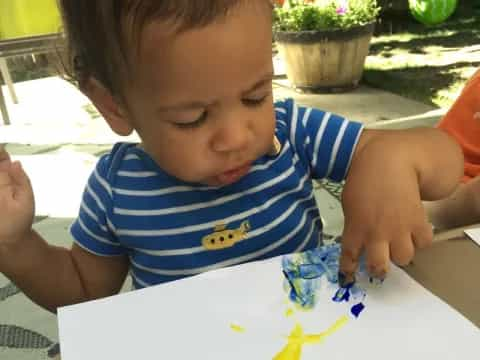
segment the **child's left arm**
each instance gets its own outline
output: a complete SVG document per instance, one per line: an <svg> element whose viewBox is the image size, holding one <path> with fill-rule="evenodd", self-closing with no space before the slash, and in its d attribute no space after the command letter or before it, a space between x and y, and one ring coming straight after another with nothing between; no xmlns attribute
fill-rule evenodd
<svg viewBox="0 0 480 360"><path fill-rule="evenodd" d="M340 263L340 272L345 275L346 281L353 279L361 252L365 250L368 270L373 277L384 278L388 270L390 260L399 265L407 265L412 259L416 248L424 247L431 243L433 235L431 226L428 222L421 200L434 200L448 196L456 187L463 173L463 156L459 146L443 131L431 128L418 128L405 130L365 130L361 136L353 158L342 196L342 201L345 217L345 225Z"/></svg>

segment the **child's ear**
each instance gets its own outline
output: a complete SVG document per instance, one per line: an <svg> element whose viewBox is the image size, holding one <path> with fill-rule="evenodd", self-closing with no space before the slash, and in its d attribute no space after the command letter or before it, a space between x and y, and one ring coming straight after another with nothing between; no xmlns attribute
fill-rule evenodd
<svg viewBox="0 0 480 360"><path fill-rule="evenodd" d="M90 78L81 90L92 102L104 118L114 132L122 136L127 136L131 134L133 130L133 128L122 105L118 101L103 85L94 78Z"/></svg>

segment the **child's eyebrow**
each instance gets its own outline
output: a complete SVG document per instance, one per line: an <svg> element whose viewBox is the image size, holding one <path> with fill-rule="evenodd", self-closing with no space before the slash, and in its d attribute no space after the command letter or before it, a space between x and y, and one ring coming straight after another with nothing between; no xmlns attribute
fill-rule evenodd
<svg viewBox="0 0 480 360"><path fill-rule="evenodd" d="M273 72L269 72L269 73L265 75L248 90L243 92L243 94L247 94L255 91L262 87L273 80L274 74Z"/></svg>
<svg viewBox="0 0 480 360"><path fill-rule="evenodd" d="M171 111L188 110L193 110L206 107L210 104L204 102L198 101L193 101L191 102L181 103L173 105L161 106L157 108L157 112L167 112Z"/></svg>
<svg viewBox="0 0 480 360"><path fill-rule="evenodd" d="M172 105L161 106L157 108L157 112L162 113L160 112L180 111L202 109L212 104L210 103L199 101L191 101L183 103ZM244 96L261 88L273 80L274 74L273 72L269 72L269 73L261 77L261 79L254 84L251 88L243 92L241 96Z"/></svg>

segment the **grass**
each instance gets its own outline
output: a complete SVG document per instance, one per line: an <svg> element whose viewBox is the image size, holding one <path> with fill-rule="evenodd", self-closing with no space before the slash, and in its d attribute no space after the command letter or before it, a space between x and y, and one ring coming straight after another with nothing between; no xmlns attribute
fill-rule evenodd
<svg viewBox="0 0 480 360"><path fill-rule="evenodd" d="M467 80L480 65L480 11L468 14L456 16L444 23L430 28L416 22L408 16L397 19L384 19L377 29L378 33L372 39L369 56L367 57L363 81L368 84L410 98L438 107L449 107L458 95Z"/></svg>

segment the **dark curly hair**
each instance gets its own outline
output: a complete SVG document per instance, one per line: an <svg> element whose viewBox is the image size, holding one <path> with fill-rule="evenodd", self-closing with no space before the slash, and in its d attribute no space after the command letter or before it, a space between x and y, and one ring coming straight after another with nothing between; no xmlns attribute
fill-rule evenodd
<svg viewBox="0 0 480 360"><path fill-rule="evenodd" d="M121 98L125 82L130 80L142 30L148 24L154 21L171 21L178 33L193 28L205 26L226 15L234 8L240 4L248 1L255 2L260 2L271 5L270 1L264 0L58 0L63 19L64 31L68 46L67 74L76 82L80 89L84 88L88 79L93 77L109 90L112 94Z"/></svg>

